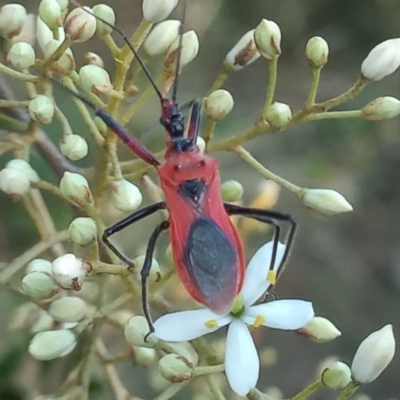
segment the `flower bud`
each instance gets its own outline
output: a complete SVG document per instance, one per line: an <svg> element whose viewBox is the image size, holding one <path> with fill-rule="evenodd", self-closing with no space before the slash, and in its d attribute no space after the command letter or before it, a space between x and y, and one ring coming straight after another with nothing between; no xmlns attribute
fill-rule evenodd
<svg viewBox="0 0 400 400"><path fill-rule="evenodd" d="M0 10L0 32L4 34L6 37L11 38L18 35L22 29L26 19L27 15L25 7L19 4L12 3L4 5Z"/></svg>
<svg viewBox="0 0 400 400"><path fill-rule="evenodd" d="M94 94L100 95L109 94L113 88L108 72L104 69L95 65L90 64L82 66L79 71L79 75L82 86L86 91L96 93Z"/></svg>
<svg viewBox="0 0 400 400"><path fill-rule="evenodd" d="M149 326L147 320L142 316L134 316L129 319L125 325L124 330L124 334L127 341L132 345L143 347L147 347L152 348L158 343L158 339L154 335L153 333L150 333Z"/></svg>
<svg viewBox="0 0 400 400"><path fill-rule="evenodd" d="M329 51L328 43L321 37L316 36L309 39L307 43L306 48L305 55L311 67L316 68L322 68L327 62Z"/></svg>
<svg viewBox="0 0 400 400"><path fill-rule="evenodd" d="M51 29L55 29L62 26L63 15L61 9L60 5L57 0L41 0L38 11L39 16L44 23Z"/></svg>
<svg viewBox="0 0 400 400"><path fill-rule="evenodd" d="M61 76L70 74L75 68L75 61L72 52L69 47L57 60L51 63L50 67L52 71ZM50 58L53 54L59 47L62 43L60 41L53 39L48 42L43 49L44 55L46 58Z"/></svg>
<svg viewBox="0 0 400 400"><path fill-rule="evenodd" d="M56 320L62 322L75 322L79 321L87 314L88 308L84 300L78 297L70 296L72 297L64 297L54 301L51 304L48 311L51 316Z"/></svg>
<svg viewBox="0 0 400 400"><path fill-rule="evenodd" d="M207 98L205 108L206 113L207 117L215 121L219 121L223 119L233 108L234 102L232 95L227 91L223 89L218 89L210 94Z"/></svg>
<svg viewBox="0 0 400 400"><path fill-rule="evenodd" d="M166 355L160 359L158 366L161 376L170 381L174 383L182 382L190 379L193 373L193 368L191 364L183 357L173 353Z"/></svg>
<svg viewBox="0 0 400 400"><path fill-rule="evenodd" d="M97 228L95 222L92 218L86 217L79 217L74 219L71 223L69 227L69 237L73 242L82 246L86 246L95 240L97 236Z"/></svg>
<svg viewBox="0 0 400 400"><path fill-rule="evenodd" d="M97 54L93 52L89 52L85 54L85 59L84 61L86 65L95 65L98 67L102 68L104 67L104 63L102 58Z"/></svg>
<svg viewBox="0 0 400 400"><path fill-rule="evenodd" d="M50 124L52 121L54 113L54 104L52 100L48 96L39 94L29 102L28 110L31 118L35 121L39 122L41 124Z"/></svg>
<svg viewBox="0 0 400 400"><path fill-rule="evenodd" d="M72 289L78 292L82 287L83 281L89 270L90 270L91 266L82 259L76 257L73 253L69 253L55 259L52 264L53 268L53 275L55 279L61 288L66 289Z"/></svg>
<svg viewBox="0 0 400 400"><path fill-rule="evenodd" d="M51 276L52 274L52 264L49 260L41 259L37 258L39 259L35 259L28 263L26 270L27 274L35 272L42 272L47 274Z"/></svg>
<svg viewBox="0 0 400 400"><path fill-rule="evenodd" d="M128 321L133 315L131 310L125 309L120 309L111 313L107 316L108 320L113 324L119 325L117 326L119 327L124 327L125 325Z"/></svg>
<svg viewBox="0 0 400 400"><path fill-rule="evenodd" d="M30 165L27 161L20 159L14 159L10 161L9 161L6 166L7 168L11 168L19 170L25 174L28 178L30 182L31 183L35 183L39 182L40 179L37 173Z"/></svg>
<svg viewBox="0 0 400 400"><path fill-rule="evenodd" d="M152 258L151 265L148 278L148 282L151 283L159 281L162 275L161 273L159 264L156 259ZM144 264L145 259L146 255L140 255L133 260L135 267L134 271L135 275L135 278L140 281L141 279L141 274L140 274Z"/></svg>
<svg viewBox="0 0 400 400"><path fill-rule="evenodd" d="M372 49L361 65L361 72L364 77L372 81L377 81L382 79L386 76L392 74L400 65L400 53L398 49L400 45L400 38L386 40L379 44Z"/></svg>
<svg viewBox="0 0 400 400"><path fill-rule="evenodd" d="M179 33L179 29L181 22L177 20L168 20L160 23L154 27L143 43L143 47L147 55L151 57L161 54L165 53L177 37Z"/></svg>
<svg viewBox="0 0 400 400"><path fill-rule="evenodd" d="M235 202L239 201L242 197L243 193L243 188L242 184L237 181L233 180L232 180L224 182L221 186L221 192L223 200L227 202Z"/></svg>
<svg viewBox="0 0 400 400"><path fill-rule="evenodd" d="M377 331L370 334L359 346L353 359L351 367L353 377L356 382L363 384L374 381L383 371L393 359L395 351L395 341L393 333L393 328L390 324Z"/></svg>
<svg viewBox="0 0 400 400"><path fill-rule="evenodd" d="M371 120L377 120L393 118L400 114L400 100L390 96L386 96L377 98L362 108L361 112L364 119Z"/></svg>
<svg viewBox="0 0 400 400"><path fill-rule="evenodd" d="M22 280L22 289L25 294L35 299L42 299L49 298L56 294L58 290L57 284L53 278L53 277L46 273L42 272L33 272L24 276Z"/></svg>
<svg viewBox="0 0 400 400"><path fill-rule="evenodd" d="M66 34L70 37L72 41L77 42L84 42L91 38L95 34L96 30L96 19L89 7L79 7L72 10L67 16L64 23L64 29ZM88 12L84 10L88 10Z"/></svg>
<svg viewBox="0 0 400 400"><path fill-rule="evenodd" d="M327 319L322 317L315 317L305 325L301 328L296 331L297 333L310 339L316 342L322 343L330 341L341 335L341 332L336 328L334 324Z"/></svg>
<svg viewBox="0 0 400 400"><path fill-rule="evenodd" d="M178 55L180 52L179 64L179 68L182 68L192 61L198 53L199 49L199 42L197 34L192 30L183 34L181 39L181 36L176 37L166 53L164 60L164 68L167 72L171 72L175 71ZM181 44L181 47L178 46Z"/></svg>
<svg viewBox="0 0 400 400"><path fill-rule="evenodd" d="M200 154L204 154L206 146L206 143L204 139L200 136L198 136L196 140L196 146L198 149Z"/></svg>
<svg viewBox="0 0 400 400"><path fill-rule="evenodd" d="M259 52L267 59L271 59L281 54L280 41L281 43L281 32L279 26L274 22L263 18L256 28L254 32L254 37L255 43Z"/></svg>
<svg viewBox="0 0 400 400"><path fill-rule="evenodd" d="M176 6L179 0L143 0L142 8L143 14L144 19L148 21L148 22L157 23L167 18Z"/></svg>
<svg viewBox="0 0 400 400"><path fill-rule="evenodd" d="M7 194L13 196L21 196L29 192L30 186L30 182L27 175L23 172L17 169L13 168L6 168L0 171L0 189Z"/></svg>
<svg viewBox="0 0 400 400"><path fill-rule="evenodd" d="M149 365L153 362L156 357L156 352L155 350L151 348L141 347L137 347L135 350L135 358L139 365L147 366Z"/></svg>
<svg viewBox="0 0 400 400"><path fill-rule="evenodd" d="M281 129L287 125L291 121L292 115L290 107L286 103L274 102L268 109L266 115L266 119L272 127L277 129Z"/></svg>
<svg viewBox="0 0 400 400"><path fill-rule="evenodd" d="M350 383L351 379L351 371L349 367L344 363L339 361L335 361L327 366L322 373L321 378L322 383L327 387L334 390L343 389Z"/></svg>
<svg viewBox="0 0 400 400"><path fill-rule="evenodd" d="M233 71L237 71L250 64L260 57L260 54L255 44L254 37L254 29L247 32L227 54L225 58L225 65L232 69Z"/></svg>
<svg viewBox="0 0 400 400"><path fill-rule="evenodd" d="M142 195L140 191L137 186L125 180L121 179L122 180L115 181L111 183L111 201L115 208L121 211L134 211L139 207L142 202Z"/></svg>
<svg viewBox="0 0 400 400"><path fill-rule="evenodd" d="M114 10L110 6L103 4L99 4L94 6L92 10L94 15L99 18L107 22L111 25L115 25L115 21L116 19ZM98 19L96 21L97 24L96 29L96 34L100 37L106 36L112 32L113 28L105 23Z"/></svg>
<svg viewBox="0 0 400 400"><path fill-rule="evenodd" d="M35 53L33 48L30 44L23 42L18 42L13 44L9 51L7 55L7 63L16 69L27 69L34 65L35 59Z"/></svg>
<svg viewBox="0 0 400 400"><path fill-rule="evenodd" d="M37 320L32 326L29 331L33 334L40 332L49 330L54 329L55 325L55 322L52 316L48 313L42 310L43 312L38 318Z"/></svg>
<svg viewBox="0 0 400 400"><path fill-rule="evenodd" d="M43 52L46 46L50 41L54 39L53 31L44 23L40 17L37 17L36 22L36 35L39 46ZM65 35L64 31L62 27L58 27L58 40L64 40L65 36Z"/></svg>
<svg viewBox="0 0 400 400"><path fill-rule="evenodd" d="M88 151L88 145L85 139L78 135L72 134L63 136L60 142L60 149L62 154L69 159L73 161L77 161L83 158L87 155Z"/></svg>
<svg viewBox="0 0 400 400"><path fill-rule="evenodd" d="M57 0L57 1L59 4L62 12L65 13L67 11L69 3L69 0Z"/></svg>
<svg viewBox="0 0 400 400"><path fill-rule="evenodd" d="M29 346L29 353L38 360L49 360L67 355L73 350L77 342L74 334L72 331L65 329L60 330L46 331L37 333L33 338Z"/></svg>
<svg viewBox="0 0 400 400"><path fill-rule="evenodd" d="M82 175L75 173L65 172L60 182L60 189L63 196L69 201L73 204L80 206L84 206L89 203L93 203L92 195L90 191L88 182Z"/></svg>
<svg viewBox="0 0 400 400"><path fill-rule="evenodd" d="M305 205L310 208L323 214L328 215L334 215L345 212L349 212L353 210L352 206L351 206L343 196L337 192L333 190L325 189L304 189L301 194L300 198Z"/></svg>

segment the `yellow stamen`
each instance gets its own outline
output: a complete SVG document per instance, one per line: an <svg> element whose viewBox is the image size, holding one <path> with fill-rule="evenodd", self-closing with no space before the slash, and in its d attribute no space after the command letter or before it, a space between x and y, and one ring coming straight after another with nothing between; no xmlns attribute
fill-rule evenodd
<svg viewBox="0 0 400 400"><path fill-rule="evenodd" d="M273 285L275 285L277 277L277 272L272 270L270 270L269 272L268 270L267 276L267 280Z"/></svg>
<svg viewBox="0 0 400 400"><path fill-rule="evenodd" d="M211 320L209 320L205 322L206 327L211 329L212 328L216 327L218 324L217 320L213 319Z"/></svg>
<svg viewBox="0 0 400 400"><path fill-rule="evenodd" d="M253 328L258 328L265 323L266 319L263 315L258 315L255 320L253 326L255 327Z"/></svg>

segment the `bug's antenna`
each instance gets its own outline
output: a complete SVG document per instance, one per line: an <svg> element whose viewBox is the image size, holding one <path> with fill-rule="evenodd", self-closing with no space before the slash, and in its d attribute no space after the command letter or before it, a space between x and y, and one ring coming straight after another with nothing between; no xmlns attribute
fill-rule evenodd
<svg viewBox="0 0 400 400"><path fill-rule="evenodd" d="M158 88L149 71L144 64L139 55L138 52L130 42L129 39L122 30L102 18L97 16L92 12L80 4L75 0L70 0L71 3L78 7L80 7L89 14L93 15L95 18L111 28L121 36L124 41L133 53L151 84L156 92L156 93L160 100L163 100L164 98L159 88Z"/></svg>

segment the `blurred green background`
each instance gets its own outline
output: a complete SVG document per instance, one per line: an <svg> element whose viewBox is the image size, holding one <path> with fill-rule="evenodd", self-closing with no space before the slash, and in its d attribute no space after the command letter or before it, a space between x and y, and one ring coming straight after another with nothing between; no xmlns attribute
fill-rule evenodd
<svg viewBox="0 0 400 400"><path fill-rule="evenodd" d="M335 189L343 194L354 207L354 212L331 218L320 216L308 210L291 194L283 191L275 209L293 214L299 223L299 229L288 266L276 290L279 297L303 298L313 301L316 313L333 321L344 335L329 344L317 344L286 333L267 331L258 342L259 348L276 345L279 355L276 365L263 370L258 386L262 390L271 386L279 386L285 398L292 396L314 379L317 364L327 356L334 355L349 364L360 341L370 333L389 323L393 324L395 336L399 339L400 321L400 125L398 119L370 123L362 120L321 121L290 127L283 132L265 135L246 144L246 148L269 169L300 186ZM307 39L316 35L324 37L330 45L329 61L323 70L317 100L322 101L340 94L349 88L358 78L362 61L374 45L386 39L399 36L400 2L392 0L347 1L343 0L255 0L247 1L189 0L184 28L197 30L201 44L198 58L185 69L179 82L179 99L181 103L194 98L204 96L217 74L225 55L242 34L256 26L261 18L271 19L280 25L282 33L282 55L280 59L276 100L287 103L296 111L305 101L310 80L310 70L303 55ZM261 111L266 87L267 63L260 59L254 64L232 75L223 86L234 95L235 105L233 112L218 126L216 138L235 134L252 125ZM6 374L10 364L5 354L12 359L25 350L26 342L16 335L9 335L6 330L6 321L16 302L12 295L3 291L0 295L0 310L2 314L0 350L0 389L4 394L1 399L19 399L18 382L26 379L22 372L29 374L29 358L22 355L16 375ZM1 261L6 262L19 255L37 240L35 229L20 206L0 194L0 239ZM235 179L243 183L247 202L255 196L262 177L232 154L221 153L214 155L220 160L222 180ZM400 399L399 373L400 367L399 355L378 380L359 390L375 399ZM358 109L380 95L400 97L400 71L382 81L369 85L357 98L339 109ZM118 26L129 35L141 20L141 0L119 0L107 2L115 8ZM147 143L158 137L153 131L159 115L159 104L154 96L130 127L133 132L142 132L142 140ZM72 46L79 67L86 51L95 51L103 56L112 73L113 67L105 46L96 39ZM54 197L48 196L58 229L67 228L72 215ZM77 133L87 135L81 120L75 120L70 99L64 95L59 98L59 105L68 114ZM57 178L36 153L32 155L32 163L42 177L58 182ZM55 124L45 129L56 142L60 132ZM39 1L19 1L34 13ZM134 228L119 240L129 244L134 234ZM20 99L25 97L19 85L10 81ZM315 399L333 399L334 393L324 392ZM262 243L262 237L254 237L254 244ZM123 375L133 373L129 364ZM174 15L178 20L182 14L178 9ZM91 6L97 3L87 0L84 4ZM2 156L0 167L8 160ZM12 385L15 397L8 391Z"/></svg>

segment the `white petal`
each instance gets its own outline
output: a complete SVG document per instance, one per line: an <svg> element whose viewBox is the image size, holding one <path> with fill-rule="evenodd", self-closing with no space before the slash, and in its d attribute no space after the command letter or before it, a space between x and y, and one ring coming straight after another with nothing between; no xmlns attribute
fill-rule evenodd
<svg viewBox="0 0 400 400"><path fill-rule="evenodd" d="M263 295L271 284L268 280L268 272L270 269L270 264L272 255L273 241L270 241L258 249L248 264L245 275L243 287L241 292L243 296L246 305L251 305L262 295ZM279 242L277 249L277 254L273 270L276 270L280 265L286 246Z"/></svg>
<svg viewBox="0 0 400 400"><path fill-rule="evenodd" d="M260 315L264 317L265 321L262 325L275 329L292 330L298 329L302 327L314 317L314 310L311 302L300 300L291 299L287 300L277 300L250 307L246 312L246 316L255 318Z"/></svg>
<svg viewBox="0 0 400 400"><path fill-rule="evenodd" d="M226 345L225 364L225 370L228 382L233 391L242 396L246 395L256 384L258 380L260 366L259 359L255 345L247 326L240 319L234 319L231 323L228 329Z"/></svg>
<svg viewBox="0 0 400 400"><path fill-rule="evenodd" d="M165 315L161 317L154 322L155 336L165 341L175 342L192 340L208 333L213 332L226 325L232 320L232 317L219 315L207 309L198 309L189 311L177 312ZM209 321L213 321L217 324L211 328L205 325Z"/></svg>

